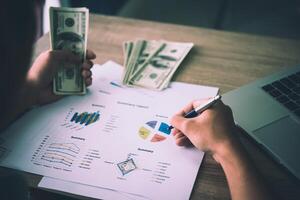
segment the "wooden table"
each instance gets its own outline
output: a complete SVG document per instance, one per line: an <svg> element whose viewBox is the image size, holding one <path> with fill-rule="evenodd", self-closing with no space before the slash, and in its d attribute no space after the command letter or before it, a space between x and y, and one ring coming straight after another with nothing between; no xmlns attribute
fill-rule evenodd
<svg viewBox="0 0 300 200"><path fill-rule="evenodd" d="M300 41L281 39L220 31L152 22L97 15L91 15L88 48L93 50L97 53L97 58L95 62L101 64L108 60L113 60L121 64L123 63L122 42L129 40L134 40L138 38L165 40L184 42L193 42L195 46L184 61L174 76L173 80L185 82L219 87L222 94L271 73L293 65L300 64ZM274 190L285 199L300 199L300 189L299 182L289 175L286 170L273 161L265 152L261 151L255 143L254 143L242 133L240 135L243 142L258 168ZM190 199L230 199L230 195L225 177L221 167L207 154L199 171L197 179ZM49 36L45 34L37 43L36 51L38 53L49 48ZM31 177L31 185L36 185L39 179Z"/></svg>

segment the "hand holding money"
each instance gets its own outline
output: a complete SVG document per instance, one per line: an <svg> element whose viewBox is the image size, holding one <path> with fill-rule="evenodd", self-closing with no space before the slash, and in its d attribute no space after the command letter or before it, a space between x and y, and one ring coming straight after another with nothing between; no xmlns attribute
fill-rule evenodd
<svg viewBox="0 0 300 200"><path fill-rule="evenodd" d="M164 41L155 41L138 40L134 41L129 41L125 42L123 46L124 56L124 67L123 84L130 86L137 86L147 88L149 89L162 90L167 87L170 81L176 70L193 46L193 43L183 43Z"/></svg>
<svg viewBox="0 0 300 200"><path fill-rule="evenodd" d="M68 50L80 57L82 63L85 59L86 55L89 12L87 8L53 8L53 6L50 10L50 42L52 50ZM57 95L77 95L86 93L86 87L85 82L81 74L81 64L75 64L71 65L68 62L69 66L63 67L60 68L55 75L53 81L53 92Z"/></svg>
<svg viewBox="0 0 300 200"><path fill-rule="evenodd" d="M36 59L30 69L27 75L26 80L26 87L25 91L27 95L30 100L29 107L35 105L40 105L50 103L64 97L53 94L52 84L53 86L53 78L56 73L63 65L63 64L67 63L70 65L66 65L66 67L78 64L82 68L81 75L87 87L92 84L92 78L91 69L93 65L92 59L95 59L96 55L91 51L87 50L86 56L86 60L82 64L80 58L69 51L65 50L57 50L53 51L47 51L40 54Z"/></svg>

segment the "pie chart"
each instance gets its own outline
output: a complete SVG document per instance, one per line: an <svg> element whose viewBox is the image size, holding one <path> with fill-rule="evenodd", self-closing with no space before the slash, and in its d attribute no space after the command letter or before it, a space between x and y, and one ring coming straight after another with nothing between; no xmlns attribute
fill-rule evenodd
<svg viewBox="0 0 300 200"><path fill-rule="evenodd" d="M171 130L169 130L169 125L166 123L158 121L152 120L154 121L149 121L139 128L138 134L141 139L146 140L152 142L160 142L166 139L169 134L170 136Z"/></svg>

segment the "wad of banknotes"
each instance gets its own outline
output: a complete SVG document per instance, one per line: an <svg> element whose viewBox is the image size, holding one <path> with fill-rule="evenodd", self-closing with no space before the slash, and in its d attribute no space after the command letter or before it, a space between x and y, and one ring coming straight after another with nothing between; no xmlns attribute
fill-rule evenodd
<svg viewBox="0 0 300 200"><path fill-rule="evenodd" d="M162 90L168 87L170 81L176 70L187 55L193 46L193 43L185 43L173 42L161 40L158 41L154 40L146 41L148 40L137 40L135 41L128 41L124 42L123 46L124 58L124 63L123 84L129 86L135 86L142 87L155 90Z"/></svg>
<svg viewBox="0 0 300 200"><path fill-rule="evenodd" d="M157 41L153 40L137 40L135 41L128 41L123 44L124 56L124 64L125 68L123 78L123 84L129 86L135 86L158 90L162 90L167 87L176 70L193 46L193 43L185 43L173 42L161 40ZM58 8L50 7L50 45L52 50L69 50L80 57L83 62L86 57L87 42L89 23L89 10L86 8ZM81 95L86 93L86 89L85 82L81 74L81 65L76 65L72 66L62 66L53 78L53 92L58 95Z"/></svg>
<svg viewBox="0 0 300 200"><path fill-rule="evenodd" d="M86 57L87 40L89 24L89 10L86 8L58 8L50 7L50 44L51 50L69 50L80 57L83 63ZM81 95L86 93L86 88L85 81L81 74L81 65L67 66L62 66L59 70L54 77L53 84L53 90L54 94L59 95Z"/></svg>

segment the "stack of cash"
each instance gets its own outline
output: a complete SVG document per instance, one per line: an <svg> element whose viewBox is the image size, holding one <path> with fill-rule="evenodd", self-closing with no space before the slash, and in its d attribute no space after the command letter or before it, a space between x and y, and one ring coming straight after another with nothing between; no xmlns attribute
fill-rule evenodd
<svg viewBox="0 0 300 200"><path fill-rule="evenodd" d="M128 41L123 44L124 58L124 65L123 84L129 86L137 86L157 90L162 90L165 88L167 88L170 81L176 70L193 46L193 43L183 43L164 41L155 41L137 40L135 41Z"/></svg>
<svg viewBox="0 0 300 200"><path fill-rule="evenodd" d="M50 7L50 45L52 50L68 50L79 56L83 62L86 56L87 41L87 37L89 21L89 10L86 8L56 8ZM74 66L62 67L59 70L56 74L53 81L53 92L58 95L81 95L86 93L86 89L85 82L81 74L81 65Z"/></svg>

